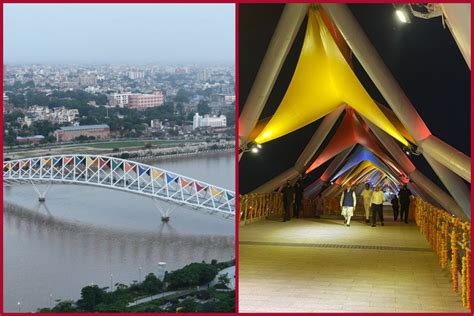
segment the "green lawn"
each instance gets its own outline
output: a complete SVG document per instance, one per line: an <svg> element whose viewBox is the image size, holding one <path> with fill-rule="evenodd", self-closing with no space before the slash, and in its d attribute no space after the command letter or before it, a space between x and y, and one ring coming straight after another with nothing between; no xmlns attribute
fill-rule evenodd
<svg viewBox="0 0 474 316"><path fill-rule="evenodd" d="M153 146L167 144L176 144L190 142L198 142L200 141L178 140L169 140L147 141L140 141L134 140L136 141L126 141L110 142L91 144L84 144L85 146L102 149L109 149L118 148L122 149L125 148L140 147L144 147L146 142L147 143L151 142Z"/></svg>

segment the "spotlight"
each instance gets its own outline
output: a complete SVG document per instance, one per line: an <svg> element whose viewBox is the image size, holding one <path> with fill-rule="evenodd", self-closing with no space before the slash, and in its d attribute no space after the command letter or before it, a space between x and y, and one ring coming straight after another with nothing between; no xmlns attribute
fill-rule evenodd
<svg viewBox="0 0 474 316"><path fill-rule="evenodd" d="M394 4L395 12L395 14L400 22L404 24L406 24L411 23L410 14L409 7L408 9L406 4L401 5L397 4Z"/></svg>
<svg viewBox="0 0 474 316"><path fill-rule="evenodd" d="M400 22L401 21L403 23L409 23L409 19L408 16L405 11L400 10L396 10L396 14Z"/></svg>
<svg viewBox="0 0 474 316"><path fill-rule="evenodd" d="M256 154L256 152L257 154L259 150L258 147L253 147L251 150L251 152Z"/></svg>
<svg viewBox="0 0 474 316"><path fill-rule="evenodd" d="M255 145L260 149L262 148L262 145L260 144Z"/></svg>

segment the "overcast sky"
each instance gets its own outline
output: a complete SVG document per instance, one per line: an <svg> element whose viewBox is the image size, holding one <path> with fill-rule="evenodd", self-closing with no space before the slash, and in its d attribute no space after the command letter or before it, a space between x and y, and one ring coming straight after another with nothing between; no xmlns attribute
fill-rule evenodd
<svg viewBox="0 0 474 316"><path fill-rule="evenodd" d="M37 4L4 4L4 60L5 64L18 63L146 63L150 62L165 63L234 63L235 43L235 20L233 4Z"/></svg>

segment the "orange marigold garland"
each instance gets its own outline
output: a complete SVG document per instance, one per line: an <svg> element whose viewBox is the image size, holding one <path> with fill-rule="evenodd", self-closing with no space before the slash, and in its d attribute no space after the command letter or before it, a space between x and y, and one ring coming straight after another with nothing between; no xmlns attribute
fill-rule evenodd
<svg viewBox="0 0 474 316"><path fill-rule="evenodd" d="M454 228L451 233L451 249L452 253L451 258L451 270L453 286L453 290L454 292L458 292L458 265L457 261L458 251L456 233L455 228Z"/></svg>
<svg viewBox="0 0 474 316"><path fill-rule="evenodd" d="M464 255L462 258L462 267L461 278L462 276L461 285L462 285L461 290L461 294L462 302L465 307L470 308L470 259L469 250L467 245L469 238L469 230L468 223L463 223L461 228L462 230L462 248Z"/></svg>
<svg viewBox="0 0 474 316"><path fill-rule="evenodd" d="M465 288L466 296L466 302L465 306L467 309L471 309L471 250L467 249L465 258L466 262L466 290Z"/></svg>

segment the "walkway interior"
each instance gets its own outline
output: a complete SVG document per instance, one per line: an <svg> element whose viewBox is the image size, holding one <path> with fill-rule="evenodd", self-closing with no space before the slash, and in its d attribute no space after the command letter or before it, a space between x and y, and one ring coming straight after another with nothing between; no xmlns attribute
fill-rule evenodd
<svg viewBox="0 0 474 316"><path fill-rule="evenodd" d="M343 225L342 219L298 219L287 222L273 221L269 220L240 227L239 240L239 312L463 312L469 312L462 305L460 295L453 292L449 271L441 271L436 256L415 224L406 224L389 220L387 212L385 226L371 227L362 220L353 220L350 227Z"/></svg>

